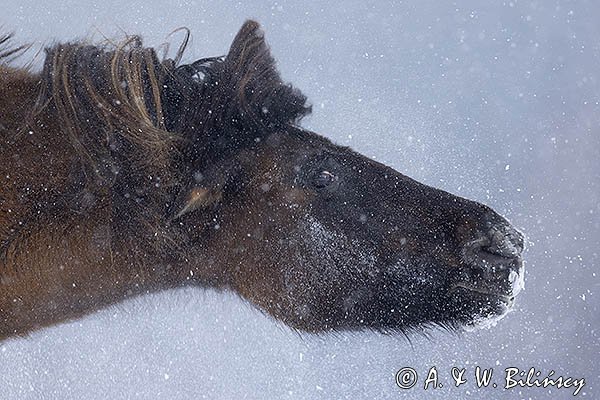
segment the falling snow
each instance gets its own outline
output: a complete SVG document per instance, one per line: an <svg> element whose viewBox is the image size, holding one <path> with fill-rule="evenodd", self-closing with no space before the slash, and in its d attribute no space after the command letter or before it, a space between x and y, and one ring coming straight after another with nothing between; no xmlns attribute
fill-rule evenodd
<svg viewBox="0 0 600 400"><path fill-rule="evenodd" d="M141 297L74 322L36 332L29 337L0 342L0 388L4 399L122 398L288 398L293 399L370 398L442 399L471 397L482 399L572 398L571 392L553 388L477 389L473 383L455 389L451 384L425 393L418 387L403 391L396 386L393 375L406 365L416 369L421 379L433 365L449 379L450 368L492 368L499 373L509 367L536 368L546 375L551 369L564 376L586 377L586 385L577 398L599 398L600 331L599 280L596 269L600 264L600 161L600 47L600 5L594 2L540 1L483 2L396 1L366 2L247 2L227 4L181 0L166 4L155 1L82 1L78 2L22 0L3 4L3 29L16 32L17 39L37 45L93 35L98 41L124 32L143 35L151 45L159 45L178 27L187 26L193 34L188 59L224 54L235 31L248 16L262 22L283 76L305 92L314 105L314 114L303 124L341 144L347 145L422 182L492 206L527 235L525 286L513 312L490 328L458 336L439 331L407 339L366 332L318 336L297 334L229 293L187 289ZM514 290L520 290L525 282L513 279Z"/></svg>

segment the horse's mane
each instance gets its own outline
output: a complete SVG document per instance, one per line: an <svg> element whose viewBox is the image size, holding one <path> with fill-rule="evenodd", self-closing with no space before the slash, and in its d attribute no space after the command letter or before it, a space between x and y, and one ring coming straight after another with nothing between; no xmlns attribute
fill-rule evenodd
<svg viewBox="0 0 600 400"><path fill-rule="evenodd" d="M172 153L177 147L178 135L165 129L161 95L162 85L170 71L157 57L153 49L144 47L139 37L132 37L117 45L91 45L83 43L60 44L48 49L41 77L42 85L36 113L47 111L55 114L71 144L88 166L87 172L104 182L112 173L103 164L127 163L129 174L148 174L161 177L165 185Z"/></svg>
<svg viewBox="0 0 600 400"><path fill-rule="evenodd" d="M94 45L82 42L59 44L47 49L41 80L39 97L32 114L52 112L73 147L87 163L89 173L104 182L102 161L122 155L132 169L129 173L139 170L140 174L161 176L162 184L168 184L168 170L179 150L186 148L181 143L196 143L196 147L205 148L231 126L247 131L255 131L251 138L287 124L294 124L310 111L305 96L291 86L282 82L258 23L248 20L238 33L226 57L206 59L187 65L177 65L182 56L183 48L175 59L159 59L154 49L143 46L141 39L137 36L129 37L118 44L109 43ZM6 59L18 54L23 47L2 47L10 38L10 34L0 37L0 57ZM239 145L243 140L239 135L231 139Z"/></svg>
<svg viewBox="0 0 600 400"><path fill-rule="evenodd" d="M0 34L0 65L8 64L15 58L16 58L24 51L30 46L26 45L22 45L16 46L11 43L13 36L12 32L5 34Z"/></svg>
<svg viewBox="0 0 600 400"><path fill-rule="evenodd" d="M145 47L139 37L132 36L119 43L92 44L81 42L57 44L47 49L42 72L31 77L36 81L37 99L20 129L12 131L15 137L32 130L38 132L36 144L74 155L79 166L73 179L77 187L73 189L74 204L82 194L89 193L96 198L109 197L114 218L132 222L125 224L137 231L144 225L150 234L158 229L189 165L198 165L198 158L214 162L218 158L226 158L232 150L248 144L276 129L295 124L310 111L304 95L290 85L282 82L258 23L249 20L241 27L226 57L206 59L187 65L180 64L183 47L174 59L160 59L154 49ZM24 47L9 46L11 35L0 36L0 64L14 70L9 65L12 59L20 54ZM49 123L56 127L45 133L43 126ZM70 147L59 150L57 141Z"/></svg>

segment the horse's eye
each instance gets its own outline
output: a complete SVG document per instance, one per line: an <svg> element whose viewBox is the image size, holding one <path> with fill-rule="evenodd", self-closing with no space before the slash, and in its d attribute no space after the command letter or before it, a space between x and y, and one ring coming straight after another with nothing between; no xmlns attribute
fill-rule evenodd
<svg viewBox="0 0 600 400"><path fill-rule="evenodd" d="M338 180L337 176L328 171L324 170L319 173L315 178L315 186L318 188L323 188L333 183Z"/></svg>

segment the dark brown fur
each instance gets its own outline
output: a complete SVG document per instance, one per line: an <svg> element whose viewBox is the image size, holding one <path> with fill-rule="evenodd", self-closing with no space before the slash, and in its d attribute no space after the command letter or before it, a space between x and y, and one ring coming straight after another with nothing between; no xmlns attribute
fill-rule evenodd
<svg viewBox="0 0 600 400"><path fill-rule="evenodd" d="M7 48L8 38L2 39L0 83L0 340L83 315L131 296L189 284L232 289L277 318L294 327L311 331L370 328L395 330L425 323L452 324L455 319L467 323L484 301L472 299L452 286L456 268L476 262L463 254L476 244L477 255L483 243L512 265L521 265L515 254L506 255L501 246L520 241L504 220L486 207L427 187L296 126L299 120L310 111L302 94L282 81L257 23L249 20L240 30L227 56L189 65L161 60L135 36L118 45L94 46L83 43L60 44L49 49L41 74L13 67L7 62L20 48ZM434 288L421 295L388 273L399 258L420 269L427 253L446 271ZM312 256L316 270L298 261L314 250L301 240L303 229L326 229L361 250L342 246L326 259L321 253ZM347 163L348 182L363 179L340 200L335 212L328 212L340 184L326 174L314 178L306 169L321 162L322 154L330 158L328 170ZM444 315L435 310L393 311L408 300L457 304L468 297L475 308ZM342 227L337 227L347 205L373 220L368 236L358 237L363 227L350 216ZM358 272L343 273L347 261L370 252L388 267L357 264ZM503 243L487 237L491 219L507 233ZM419 221L446 242L436 244L411 222ZM399 225L388 225L396 218L407 223L408 240L395 235ZM486 303L493 312L500 306L495 294ZM481 272L476 279L506 280ZM329 287L320 292L313 288L330 280ZM407 290L402 299L394 300L389 295ZM316 217L319 222L311 228L306 225ZM206 75L200 80L193 78L198 71ZM382 201L372 201L374 195L382 195ZM405 207L399 200L414 201ZM328 220L339 210L340 218Z"/></svg>

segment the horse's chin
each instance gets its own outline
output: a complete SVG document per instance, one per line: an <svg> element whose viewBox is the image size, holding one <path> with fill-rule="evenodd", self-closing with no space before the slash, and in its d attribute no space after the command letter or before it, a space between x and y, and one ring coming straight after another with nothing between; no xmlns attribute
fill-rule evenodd
<svg viewBox="0 0 600 400"><path fill-rule="evenodd" d="M472 320L466 323L462 328L466 331L472 331L482 329L489 329L493 327L510 312L513 308L514 301L512 304L501 302L500 303L495 311L485 314L475 316Z"/></svg>
<svg viewBox="0 0 600 400"><path fill-rule="evenodd" d="M462 300L468 303L471 310L470 316L463 321L463 328L466 332L484 328L488 329L493 327L513 309L515 304L515 296L511 294L487 292L479 289L459 286L456 290L457 293L460 292Z"/></svg>
<svg viewBox="0 0 600 400"><path fill-rule="evenodd" d="M516 257L508 260L510 268L504 263L499 263L491 266L487 266L487 270L482 268L472 268L470 273L463 273L454 277L454 282L450 285L447 294L452 300L451 301L457 314L461 314L460 321L463 328L468 331L477 329L493 327L514 308L516 298L524 287L524 266L521 257Z"/></svg>

